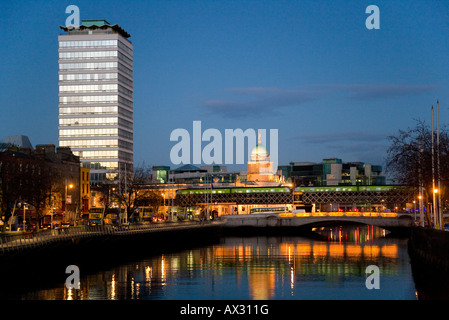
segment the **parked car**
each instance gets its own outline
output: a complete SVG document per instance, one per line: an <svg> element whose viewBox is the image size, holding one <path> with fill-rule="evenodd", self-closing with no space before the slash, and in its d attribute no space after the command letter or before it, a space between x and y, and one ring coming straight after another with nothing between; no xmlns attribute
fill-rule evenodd
<svg viewBox="0 0 449 320"><path fill-rule="evenodd" d="M444 229L445 231L449 231L449 223L444 223Z"/></svg>

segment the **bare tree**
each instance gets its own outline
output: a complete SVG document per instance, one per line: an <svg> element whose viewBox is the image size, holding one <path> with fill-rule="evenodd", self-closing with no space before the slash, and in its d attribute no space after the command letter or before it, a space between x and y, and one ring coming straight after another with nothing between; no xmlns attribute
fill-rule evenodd
<svg viewBox="0 0 449 320"><path fill-rule="evenodd" d="M433 189L432 184L432 132L431 127L421 120L416 120L415 127L404 130L399 130L398 134L393 136L388 137L391 143L389 149L387 150L386 171L390 174L401 184L415 187L418 192L421 183L424 188L423 197L429 202L431 202ZM440 128L440 146L439 150L440 162L440 177L442 186L440 191L443 207L447 208L447 192L445 186L449 179L449 138L447 128ZM434 159L437 159L437 149L435 148Z"/></svg>
<svg viewBox="0 0 449 320"><path fill-rule="evenodd" d="M133 170L124 168L121 168L115 189L112 192L112 196L119 201L121 208L123 205L126 209L128 219L132 219L139 202L145 199L146 187L151 180L151 168L143 164L138 167L134 167Z"/></svg>
<svg viewBox="0 0 449 320"><path fill-rule="evenodd" d="M38 222L38 227L44 217L43 210L51 205L52 195L56 190L59 190L58 183L59 183L58 179L59 175L53 169L52 164L44 160L37 160L33 163L33 167L28 170L23 178L24 185L23 188L23 197L26 202L34 207L35 209Z"/></svg>
<svg viewBox="0 0 449 320"><path fill-rule="evenodd" d="M13 207L15 207L19 201L23 198L23 188L24 184L21 177L19 165L15 158L10 158L5 156L1 159L0 164L0 210L4 218L3 231L6 231L7 223L12 216L13 212Z"/></svg>
<svg viewBox="0 0 449 320"><path fill-rule="evenodd" d="M152 189L154 190L145 190L144 194L136 203L137 206L148 206L152 208L152 212L157 215L160 206L164 204L164 199L162 195L162 191L156 190Z"/></svg>

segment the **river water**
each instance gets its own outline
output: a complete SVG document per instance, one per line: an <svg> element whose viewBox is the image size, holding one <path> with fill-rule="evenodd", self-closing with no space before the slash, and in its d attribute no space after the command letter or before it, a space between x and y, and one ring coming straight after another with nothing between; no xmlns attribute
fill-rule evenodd
<svg viewBox="0 0 449 320"><path fill-rule="evenodd" d="M417 297L407 250L407 239L389 237L385 230L371 226L347 226L343 227L321 228L315 231L320 235L321 239L295 236L257 236L251 237L229 236L221 238L219 242L210 245L174 252L149 256L135 261L107 267L87 274L80 269L80 289L67 289L64 282L55 284L44 289L35 289L20 293L14 298L28 300L127 300L142 299L175 300L179 299L196 300L299 300L330 300L368 300L372 299L395 300L415 300ZM377 266L379 271L379 288L368 289L366 284L368 275L367 267L371 265Z"/></svg>

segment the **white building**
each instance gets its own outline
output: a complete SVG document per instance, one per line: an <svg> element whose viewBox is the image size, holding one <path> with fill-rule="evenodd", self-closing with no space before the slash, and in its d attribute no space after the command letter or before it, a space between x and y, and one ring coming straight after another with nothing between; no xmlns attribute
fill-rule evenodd
<svg viewBox="0 0 449 320"><path fill-rule="evenodd" d="M118 174L119 170L132 170L133 166L133 44L127 39L131 36L117 24L111 25L105 20L82 20L80 27L59 27L67 33L58 36L59 48L59 146L67 146L71 148L74 154L79 156L83 167L91 168L91 179L93 183L100 182L106 179L114 179Z"/></svg>

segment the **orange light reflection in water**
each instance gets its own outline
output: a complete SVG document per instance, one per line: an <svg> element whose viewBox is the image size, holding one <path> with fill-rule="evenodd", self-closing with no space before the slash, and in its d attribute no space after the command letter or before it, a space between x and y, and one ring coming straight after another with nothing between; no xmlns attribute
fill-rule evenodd
<svg viewBox="0 0 449 320"><path fill-rule="evenodd" d="M347 232L342 229L328 230L328 234L332 234L328 241L319 241L307 238L292 237L252 238L236 238L220 245L194 249L171 255L167 254L144 261L137 265L124 265L102 274L83 279L80 290L61 290L53 289L40 291L38 299L89 299L98 294L99 283L106 283L106 299L138 299L146 293L175 286L177 277L187 273L201 277L211 274L218 278L227 270L233 270L237 288L248 288L249 298L259 300L275 298L276 286L287 287L291 290L301 285L301 281L306 277L318 275L334 282L341 276L351 276L360 272L360 265L378 264L383 258L398 259L399 249L397 244L377 240L381 232L371 227L358 227ZM331 269L330 264L336 267Z"/></svg>

